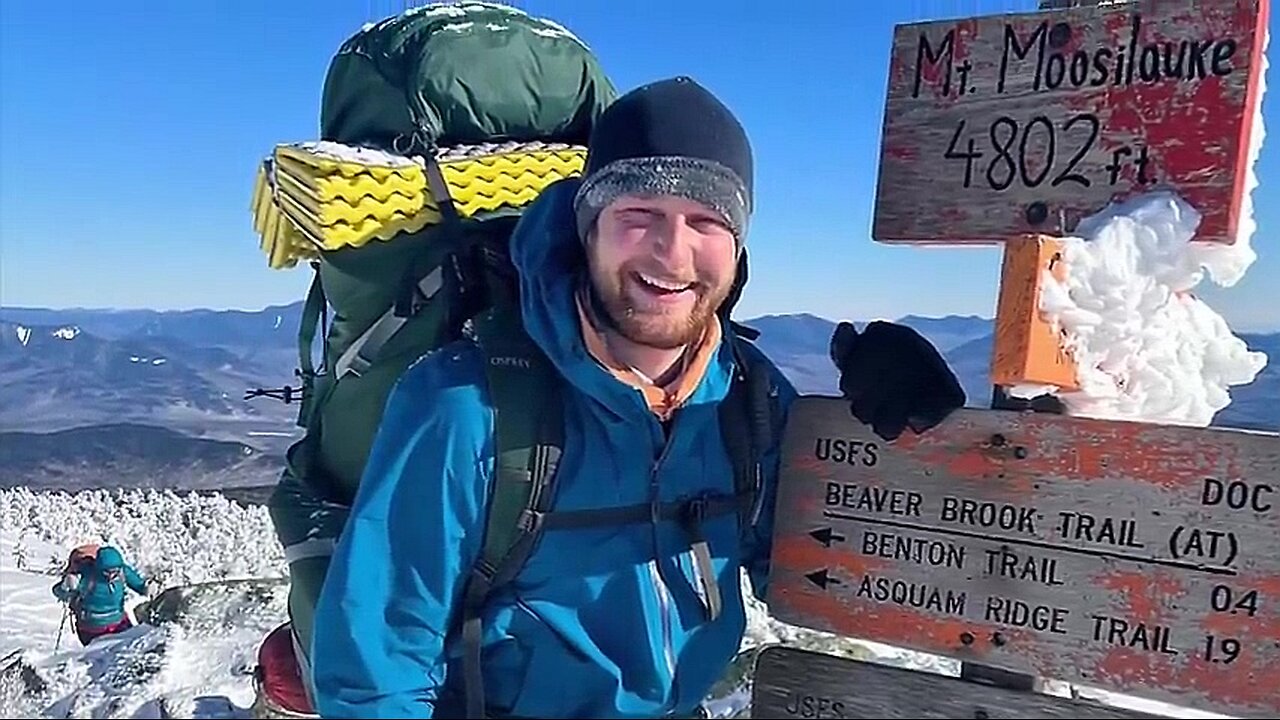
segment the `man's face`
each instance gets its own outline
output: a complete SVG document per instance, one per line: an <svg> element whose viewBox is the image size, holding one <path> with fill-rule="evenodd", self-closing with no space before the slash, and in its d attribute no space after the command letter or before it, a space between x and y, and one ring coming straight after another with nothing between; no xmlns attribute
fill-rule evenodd
<svg viewBox="0 0 1280 720"><path fill-rule="evenodd" d="M626 338L639 344L671 350L698 340L717 308L727 296L733 283L737 257L734 237L721 216L701 204L681 198L624 196L606 207L598 217L595 231L587 246L591 280L612 320Z"/></svg>

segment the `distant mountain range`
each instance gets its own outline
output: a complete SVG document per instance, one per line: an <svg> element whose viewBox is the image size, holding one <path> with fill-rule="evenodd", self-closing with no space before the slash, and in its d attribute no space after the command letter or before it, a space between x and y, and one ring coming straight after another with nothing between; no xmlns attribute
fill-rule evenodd
<svg viewBox="0 0 1280 720"><path fill-rule="evenodd" d="M82 485L129 478L143 484L190 484L185 478L197 475L209 483L275 476L280 453L299 432L294 423L297 407L267 398L244 400L245 390L296 385L297 335L302 303L256 311L127 311L0 308L0 434L6 448L0 456L0 485L39 483ZM759 344L803 393L837 394L837 375L827 351L835 323L811 314L763 316L743 322L761 331ZM974 316L923 317L907 316L897 320L918 330L938 347L960 379L972 407L988 407L992 392L987 373L992 349L992 320ZM1214 425L1280 431L1280 333L1241 335L1251 348L1266 353L1270 362L1253 384L1231 389L1233 402L1216 418ZM72 433L49 434L77 428L93 428Z"/></svg>
<svg viewBox="0 0 1280 720"><path fill-rule="evenodd" d="M758 344L780 367L801 393L838 394L838 378L828 354L828 345L836 323L810 315L780 315L757 318L743 323L762 331ZM968 406L989 408L993 390L988 373L994 340L992 320L973 316L951 316L940 318L906 316L896 320L915 329L931 341L943 354L965 391ZM1268 363L1252 384L1230 388L1232 402L1214 418L1214 426L1274 431L1280 431L1280 337L1279 333L1238 333L1251 350L1260 351L1268 355ZM864 323L855 323L860 330Z"/></svg>
<svg viewBox="0 0 1280 720"><path fill-rule="evenodd" d="M297 329L301 318L303 303L299 302L284 306L273 306L257 311L221 310L201 310L179 311L75 309L59 310L36 308L0 308L0 321L31 326L75 326L88 333L109 340L115 340L160 337L179 340L198 347L218 347L239 351L260 348L296 348Z"/></svg>
<svg viewBox="0 0 1280 720"><path fill-rule="evenodd" d="M279 459L247 443L193 437L168 428L147 425L103 424L46 433L0 432L0 487L18 484L39 488L132 487L173 487L179 478L184 489L222 488L233 486L261 486L274 482L279 472Z"/></svg>
<svg viewBox="0 0 1280 720"><path fill-rule="evenodd" d="M297 349L281 348L247 335L243 345L201 342L197 333L184 333L184 337L141 333L121 333L115 337L101 336L76 323L31 325L0 319L0 429L55 429L107 422L148 422L177 423L269 417L284 418L268 405L245 403L242 398L248 387L282 385L291 379Z"/></svg>

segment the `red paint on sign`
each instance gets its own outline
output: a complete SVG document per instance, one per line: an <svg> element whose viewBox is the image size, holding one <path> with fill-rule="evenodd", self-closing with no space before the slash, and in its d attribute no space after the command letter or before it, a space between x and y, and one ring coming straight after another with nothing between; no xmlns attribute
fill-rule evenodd
<svg viewBox="0 0 1280 720"><path fill-rule="evenodd" d="M816 541L806 536L802 538L780 538L776 540L773 552L774 562L790 567L811 568L815 571L825 567L837 574L846 573L853 577L858 577L874 572L891 564L889 561L871 556L852 553L831 554Z"/></svg>
<svg viewBox="0 0 1280 720"><path fill-rule="evenodd" d="M1099 586L1119 592L1121 601L1124 605L1125 615L1135 621L1146 623L1160 623L1167 618L1171 611L1167 603L1174 602L1184 594L1182 582L1171 573L1157 569L1144 569L1140 571L1111 570L1100 574L1093 580Z"/></svg>
<svg viewBox="0 0 1280 720"><path fill-rule="evenodd" d="M1270 638L1280 644L1280 614L1267 611L1280 600L1280 577L1249 573L1241 575L1217 586L1216 594L1210 598L1211 606L1217 600L1218 606L1205 615L1199 626L1205 632L1227 637Z"/></svg>
<svg viewBox="0 0 1280 720"><path fill-rule="evenodd" d="M1280 709L1280 580L1275 563L1280 516L1280 439L1273 434L1104 420L1035 413L963 409L923 436L908 432L891 442L878 441L852 418L841 399L806 397L793 408L783 445L768 605L773 616L787 623L1238 716ZM815 439L834 438L877 445L874 462L815 461Z"/></svg>
<svg viewBox="0 0 1280 720"><path fill-rule="evenodd" d="M1203 215L1195 240L1232 244L1238 235L1262 70L1262 40L1269 18L1269 0L1222 0L1210 3L1164 0L1106 8L1081 8L1044 13L993 16L898 26L894 37L873 234L877 241L892 243L990 243L1033 232L1071 233L1078 221L1136 193L1173 188Z"/></svg>
<svg viewBox="0 0 1280 720"><path fill-rule="evenodd" d="M911 636L915 643L941 653L970 652L976 657L982 655L990 646L988 642L978 643L975 639L970 645L964 642L964 637L972 637L973 624L960 619L951 620L939 618L929 613L910 609L883 605L869 605L847 606L835 597L815 588L813 592L800 586L788 585L778 589L792 609L815 618L821 618L832 631L840 634L872 640L893 642L896 637Z"/></svg>
<svg viewBox="0 0 1280 720"><path fill-rule="evenodd" d="M1212 436L1228 437L1228 431L1208 429L1201 438L1171 441L1165 429L1158 425L1078 418L1067 428L1045 417L1029 416L996 447L988 435L959 423L919 436L907 432L893 443L895 452L912 457L923 467L944 468L947 473L963 479L1026 481L1047 476L1090 482L1111 478L1143 482L1173 490L1200 487L1205 477L1235 476L1239 473L1233 444L1211 442ZM792 462L807 463L802 457Z"/></svg>
<svg viewBox="0 0 1280 720"><path fill-rule="evenodd" d="M1181 688L1200 695L1211 702L1239 702L1243 698L1255 699L1259 717L1274 714L1273 703L1266 697L1280 686L1280 665L1243 653L1232 661L1232 672L1223 672L1223 657L1220 646L1215 657L1206 657L1210 641L1220 644L1221 638L1190 638L1192 642L1203 640L1198 644L1185 644L1175 649L1186 660L1176 665L1158 659L1158 654L1130 648L1114 648L1097 667L1096 679L1117 687L1142 688L1153 684Z"/></svg>

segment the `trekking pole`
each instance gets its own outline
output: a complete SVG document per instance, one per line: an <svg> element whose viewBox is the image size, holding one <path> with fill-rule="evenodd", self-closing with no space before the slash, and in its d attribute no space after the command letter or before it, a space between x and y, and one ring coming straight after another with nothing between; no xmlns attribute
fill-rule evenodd
<svg viewBox="0 0 1280 720"><path fill-rule="evenodd" d="M69 606L64 603L64 609L58 631L54 651L56 653L60 646L60 642L64 626L65 628L66 621L69 614Z"/></svg>

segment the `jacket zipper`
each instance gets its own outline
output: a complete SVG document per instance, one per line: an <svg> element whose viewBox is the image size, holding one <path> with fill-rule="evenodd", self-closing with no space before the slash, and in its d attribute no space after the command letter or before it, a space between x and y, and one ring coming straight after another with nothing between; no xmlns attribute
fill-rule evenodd
<svg viewBox="0 0 1280 720"><path fill-rule="evenodd" d="M650 565L650 572L659 604L662 622L664 659L669 676L674 682L675 672L675 659L672 624L672 600L669 589L662 577L659 565L660 546L658 536L661 519L657 512L660 502L659 472L667 457L673 444L673 437L665 437L662 451L652 467L650 476L651 530L653 534L655 556ZM669 703L661 709L665 715L677 700L673 693ZM674 435L674 417L671 434Z"/></svg>

